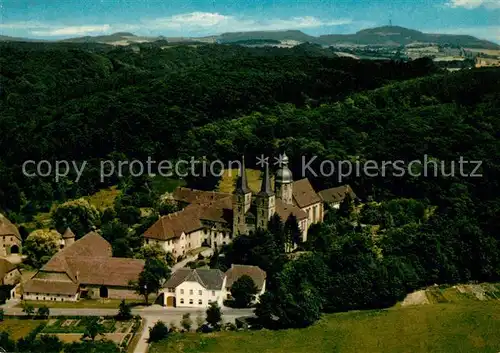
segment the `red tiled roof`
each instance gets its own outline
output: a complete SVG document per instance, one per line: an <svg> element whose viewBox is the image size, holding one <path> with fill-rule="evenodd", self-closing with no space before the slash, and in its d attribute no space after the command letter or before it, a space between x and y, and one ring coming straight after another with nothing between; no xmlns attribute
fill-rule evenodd
<svg viewBox="0 0 500 353"><path fill-rule="evenodd" d="M77 278L77 282L83 284L115 286L123 286L128 287L130 281L137 281L140 273L143 269L145 264L144 260L125 258L101 257L72 257L65 259Z"/></svg>
<svg viewBox="0 0 500 353"><path fill-rule="evenodd" d="M357 196L349 185L344 185L338 187L326 189L319 192L319 194L323 201L329 203L337 202L341 202L345 197L348 192L353 200L357 198Z"/></svg>
<svg viewBox="0 0 500 353"><path fill-rule="evenodd" d="M0 258L0 281L2 280L4 276L13 270L17 268L17 266L6 259Z"/></svg>
<svg viewBox="0 0 500 353"><path fill-rule="evenodd" d="M231 288L234 282L236 282L241 276L246 275L252 278L259 291L263 288L266 278L266 272L261 269L258 266L242 265L233 264L229 270L225 273L227 277L226 287Z"/></svg>
<svg viewBox="0 0 500 353"><path fill-rule="evenodd" d="M80 284L104 285L113 286L123 286L128 287L130 281L136 281L144 267L144 260L125 258L116 258L112 257L112 252L111 245L97 233L91 232L86 235L71 245L65 248L52 257L50 261L44 265L34 278L27 282L28 291L25 287L25 292L71 294L66 292L70 292ZM38 274L42 275L48 273L66 273L72 282L67 281L43 279L37 278Z"/></svg>
<svg viewBox="0 0 500 353"><path fill-rule="evenodd" d="M322 201L318 194L315 191L307 178L306 178L293 182L293 197L295 201L300 208L303 208Z"/></svg>
<svg viewBox="0 0 500 353"><path fill-rule="evenodd" d="M34 278L25 283L23 289L24 293L54 294L75 295L79 287L78 283L74 283L69 281L59 281L39 279Z"/></svg>
<svg viewBox="0 0 500 353"><path fill-rule="evenodd" d="M285 204L282 200L277 198L275 202L276 208L276 213L279 215L283 222L285 222L291 214L295 216L298 220L302 220L308 218L307 213L296 206L295 205Z"/></svg>

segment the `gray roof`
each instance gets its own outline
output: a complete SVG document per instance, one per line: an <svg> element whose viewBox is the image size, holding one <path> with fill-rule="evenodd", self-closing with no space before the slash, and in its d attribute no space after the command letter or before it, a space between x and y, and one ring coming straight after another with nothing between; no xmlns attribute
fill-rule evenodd
<svg viewBox="0 0 500 353"><path fill-rule="evenodd" d="M175 288L184 282L189 281L193 282L197 282L205 288L211 290L221 290L223 283L225 275L223 272L217 269L197 269L181 268L173 273L169 280L164 284L164 288Z"/></svg>

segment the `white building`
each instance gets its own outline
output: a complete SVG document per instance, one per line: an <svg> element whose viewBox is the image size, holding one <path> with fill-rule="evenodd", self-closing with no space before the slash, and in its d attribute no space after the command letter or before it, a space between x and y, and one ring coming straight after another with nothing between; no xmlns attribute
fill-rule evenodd
<svg viewBox="0 0 500 353"><path fill-rule="evenodd" d="M258 293L255 298L256 302L266 289L266 273L257 266L237 265L232 265L232 267L225 273L217 269L196 269L182 268L174 272L169 280L164 284L164 288L161 292L163 295L163 305L167 307L182 307L205 308L212 302L217 302L222 308L224 300L231 299L230 291L233 284L243 275L248 275L254 282L258 289Z"/></svg>
<svg viewBox="0 0 500 353"><path fill-rule="evenodd" d="M163 292L164 296L164 306L171 307L185 307L206 308L212 302L217 302L222 308L223 300L227 297L226 290L226 276L222 271L213 269L196 269L182 268L173 273L170 279L165 283Z"/></svg>

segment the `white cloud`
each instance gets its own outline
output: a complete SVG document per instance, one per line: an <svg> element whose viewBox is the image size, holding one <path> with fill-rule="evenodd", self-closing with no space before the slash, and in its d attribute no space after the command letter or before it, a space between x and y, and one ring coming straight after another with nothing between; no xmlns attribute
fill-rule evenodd
<svg viewBox="0 0 500 353"><path fill-rule="evenodd" d="M217 13L199 12L193 12L169 17L143 21L146 28L148 28L183 31L188 32L209 30L213 32L244 31L271 30L314 28L325 26L336 26L353 23L350 19L323 20L310 16L287 18L289 19L266 19L262 20L258 19L230 16Z"/></svg>
<svg viewBox="0 0 500 353"><path fill-rule="evenodd" d="M217 13L203 12L191 12L167 17L139 20L133 23L109 24L99 24L95 25L85 24L68 26L34 22L0 23L0 29L12 31L27 31L31 36L53 37L93 35L123 31L154 32L167 35L169 31L188 35L205 33L206 34L219 34L223 32L246 31L299 29L316 28L324 26L334 26L352 24L350 19L335 19L325 20L310 16L283 18L260 19L248 17L239 17Z"/></svg>
<svg viewBox="0 0 500 353"><path fill-rule="evenodd" d="M500 0L450 0L447 5L454 8L461 7L468 9L474 9L483 6L490 9L500 9Z"/></svg>
<svg viewBox="0 0 500 353"><path fill-rule="evenodd" d="M107 24L103 25L97 25L91 26L93 25L81 26L72 26L55 28L51 28L36 30L32 30L31 33L37 36L56 36L79 35L98 34L108 32L111 30L111 26Z"/></svg>

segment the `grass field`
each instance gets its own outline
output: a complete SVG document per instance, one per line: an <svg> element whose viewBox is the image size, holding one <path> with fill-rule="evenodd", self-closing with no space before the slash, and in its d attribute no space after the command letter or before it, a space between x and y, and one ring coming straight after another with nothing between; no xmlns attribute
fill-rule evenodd
<svg viewBox="0 0 500 353"><path fill-rule="evenodd" d="M24 337L37 327L42 323L47 322L46 320L17 319L6 318L2 321L0 321L0 332L8 332L11 338L16 340L20 338Z"/></svg>
<svg viewBox="0 0 500 353"><path fill-rule="evenodd" d="M199 334L180 335L152 345L148 353L170 352L174 353L217 352L246 353L254 352L271 353L333 352L350 353L358 352L369 353L474 353L500 353L500 302L496 300L482 302L465 299L458 303L448 303L407 307L397 307L386 310L354 312L325 315L322 320L313 326L303 330L224 332L203 335Z"/></svg>
<svg viewBox="0 0 500 353"><path fill-rule="evenodd" d="M164 177L158 175L153 178L152 186L154 191L161 195L167 192L171 192L176 188L179 186L183 186L186 184L185 181L181 180Z"/></svg>
<svg viewBox="0 0 500 353"><path fill-rule="evenodd" d="M64 301L66 302L46 301L36 301L26 300L16 306L18 307L22 307L23 303L30 304L37 308L44 305L50 308L109 308L118 309L121 300L116 299L96 300L86 299L82 299L76 302ZM135 300L126 300L126 303L133 305L141 305L142 303Z"/></svg>
<svg viewBox="0 0 500 353"><path fill-rule="evenodd" d="M118 190L116 185L106 189L103 189L92 195L84 197L91 205L95 206L98 210L102 211L107 208L113 206L116 198L121 194L121 190Z"/></svg>
<svg viewBox="0 0 500 353"><path fill-rule="evenodd" d="M240 172L236 169L232 169L230 170L225 170L220 180L218 188L220 192L232 193L234 190L236 181ZM260 191L261 183L261 170L247 169L246 170L247 179L249 188L255 193L257 193ZM271 177L271 186L274 182L274 177Z"/></svg>

